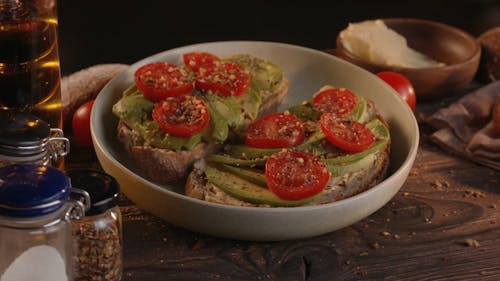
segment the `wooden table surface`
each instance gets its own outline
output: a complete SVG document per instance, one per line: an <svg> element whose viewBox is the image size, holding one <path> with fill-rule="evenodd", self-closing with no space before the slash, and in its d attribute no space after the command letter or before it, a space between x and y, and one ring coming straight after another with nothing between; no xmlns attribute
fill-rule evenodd
<svg viewBox="0 0 500 281"><path fill-rule="evenodd" d="M429 140L430 127L420 121L421 140L415 163L405 184L391 201L371 216L346 228L321 236L301 240L274 242L253 242L222 239L193 232L176 227L161 219L147 213L122 196L121 205L123 216L124 260L123 281L182 280L360 280L500 280L500 172L471 162L445 152ZM67 168L86 167L100 168L93 150L80 147L72 141L72 150L67 160ZM432 102L419 103L415 113L419 120L452 101L440 100Z"/></svg>

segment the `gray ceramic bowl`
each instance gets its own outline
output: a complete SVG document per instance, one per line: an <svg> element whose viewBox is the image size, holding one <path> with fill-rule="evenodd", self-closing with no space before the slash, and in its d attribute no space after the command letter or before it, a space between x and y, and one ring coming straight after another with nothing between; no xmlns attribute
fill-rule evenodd
<svg viewBox="0 0 500 281"><path fill-rule="evenodd" d="M93 108L91 118L91 128L94 145L98 158L104 170L116 178L126 196L143 209L176 225L194 231L220 237L247 240L283 240L309 237L327 233L348 226L365 218L386 204L398 191L404 183L413 164L417 151L419 139L418 128L414 115L394 90L368 71L323 52L298 46L268 42L232 41L207 43L187 46L163 52L144 59L134 64L125 72L111 81L99 94ZM142 176L117 139L116 134L117 118L111 113L111 107L120 97L123 90L133 83L133 73L140 66L153 61L167 61L172 63L181 64L181 54L191 51L206 51L221 55L247 53L271 60L281 66L291 82L289 92L281 107L283 109L310 98L313 93L325 84L349 88L358 94L373 100L390 125L392 140L391 164L387 178L376 186L351 198L323 205L288 208L266 208L240 207L220 205L191 198L182 194L183 183L171 184L157 184Z"/></svg>

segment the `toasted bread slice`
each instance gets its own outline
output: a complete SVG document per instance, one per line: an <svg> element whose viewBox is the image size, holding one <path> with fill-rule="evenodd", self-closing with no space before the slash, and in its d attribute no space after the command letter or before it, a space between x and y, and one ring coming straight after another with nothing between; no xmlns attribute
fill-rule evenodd
<svg viewBox="0 0 500 281"><path fill-rule="evenodd" d="M317 196L296 204L313 205L324 204L348 198L360 193L372 187L385 178L389 164L390 144L391 144L388 124L378 112L373 101L365 99L367 105L360 116L356 115L358 119L372 125L371 129L379 140L371 147L361 154L349 155L340 155L348 158L337 158L338 155L324 161L331 164L332 174L326 187ZM189 175L185 187L185 195L198 199L221 204L240 206L262 207L285 206L282 202L277 202L273 199L261 200L247 194L243 195L228 187L220 187L206 179L205 170L206 161L199 161L195 163L193 171ZM243 190L260 193L259 189L255 189L245 183L230 179L225 175L224 179L232 183L237 182L241 184ZM317 131L317 122L313 120L303 122L305 128L311 127L311 132ZM254 202L267 202L263 204ZM285 203L290 206L294 204Z"/></svg>
<svg viewBox="0 0 500 281"><path fill-rule="evenodd" d="M144 176L149 179L158 182L172 182L186 179L187 175L191 171L193 163L216 151L221 148L221 144L201 142L192 149L188 150L175 151L167 149L154 147L150 145L143 139L139 133L129 127L123 122L119 122L117 129L118 139L122 142ZM265 96L259 109L259 116L276 109L288 91L289 81L285 76L276 88L276 92Z"/></svg>
<svg viewBox="0 0 500 281"><path fill-rule="evenodd" d="M363 169L334 177L332 177L323 191L310 202L306 205L315 205L328 203L344 199L360 193L372 187L378 183L385 177L387 169L389 165L389 153L390 145L388 144L384 150L377 152L374 160ZM185 187L185 194L191 197L210 202L221 204L238 206L265 207L272 207L271 205L265 204L257 204L244 201L230 195L220 188L206 180L204 172L204 161L199 161L194 165L194 169L188 176Z"/></svg>
<svg viewBox="0 0 500 281"><path fill-rule="evenodd" d="M132 157L140 170L150 180L162 182L170 182L185 179L190 170L192 163L217 150L218 144L210 144L203 142L196 145L192 150L187 151L174 151L166 149L156 148L146 144L143 138L135 131L131 129L123 122L119 122L118 127L118 137Z"/></svg>

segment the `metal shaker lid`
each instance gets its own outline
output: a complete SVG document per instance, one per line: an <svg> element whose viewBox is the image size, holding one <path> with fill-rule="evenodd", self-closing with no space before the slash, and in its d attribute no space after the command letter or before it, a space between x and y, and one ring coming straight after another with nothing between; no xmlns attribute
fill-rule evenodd
<svg viewBox="0 0 500 281"><path fill-rule="evenodd" d="M50 137L50 127L48 123L29 113L6 109L0 109L0 154L19 156L26 156L38 154L44 151L46 145Z"/></svg>

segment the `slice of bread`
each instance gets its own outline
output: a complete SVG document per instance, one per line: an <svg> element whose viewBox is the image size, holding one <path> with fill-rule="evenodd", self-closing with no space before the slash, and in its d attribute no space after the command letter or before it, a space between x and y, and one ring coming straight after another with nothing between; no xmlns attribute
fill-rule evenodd
<svg viewBox="0 0 500 281"><path fill-rule="evenodd" d="M134 160L144 177L150 180L161 183L185 180L192 167L193 163L216 151L222 147L222 144L201 142L192 149L188 150L175 151L167 149L154 147L148 144L137 131L133 130L124 123L120 121L117 127L117 134L118 138L124 145L126 149ZM289 81L286 77L283 77L275 92L265 96L259 109L259 116L276 109L286 94L288 93Z"/></svg>
<svg viewBox="0 0 500 281"><path fill-rule="evenodd" d="M363 165L352 165L357 168L343 170L348 172L338 175L332 175L327 185L319 195L315 196L313 200L305 204L310 205L315 205L328 203L344 199L355 195L367 190L377 184L385 178L389 164L390 144L390 136L387 135L387 141L375 150L358 159L358 163L363 162ZM205 171L206 160L202 160L195 163L193 171L188 176L185 187L185 195L202 200L220 204L239 206L264 207L272 207L272 205L247 202L227 193L221 188L206 180ZM388 125L382 116L378 112L373 101L365 99L367 103L367 107L360 118L365 122L376 119L388 129ZM303 122L306 128L310 123L318 123L314 121ZM336 165L344 165L340 163Z"/></svg>
<svg viewBox="0 0 500 281"><path fill-rule="evenodd" d="M118 137L132 157L140 170L146 178L160 182L171 182L185 179L191 168L191 165L196 161L217 150L220 145L202 142L196 145L192 150L187 151L175 151L167 149L156 148L145 144L144 140L139 133L131 129L124 122L119 122L118 127Z"/></svg>
<svg viewBox="0 0 500 281"><path fill-rule="evenodd" d="M384 150L378 152L374 161L368 166L361 170L344 174L336 177L332 177L323 191L312 201L306 205L315 205L328 203L344 199L355 195L367 190L377 184L385 177L387 169L389 165L389 155L390 145L388 144ZM238 206L265 207L272 207L269 205L246 202L228 194L220 188L206 180L204 172L204 159L195 163L193 171L188 176L185 187L185 194L191 197L210 202L221 204Z"/></svg>

